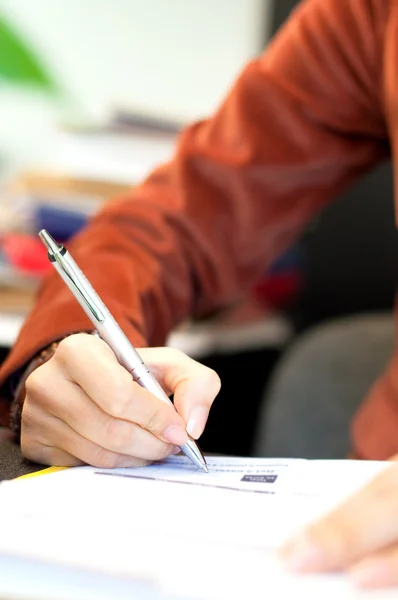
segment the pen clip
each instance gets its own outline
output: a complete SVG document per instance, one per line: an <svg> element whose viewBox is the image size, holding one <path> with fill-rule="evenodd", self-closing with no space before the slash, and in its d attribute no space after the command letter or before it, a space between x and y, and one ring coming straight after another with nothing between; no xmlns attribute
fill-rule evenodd
<svg viewBox="0 0 398 600"><path fill-rule="evenodd" d="M102 311L96 304L92 297L87 292L87 288L91 286L86 278L82 281L78 273L75 272L72 265L66 264L59 253L55 253L54 258L68 279L70 283L77 291L80 297L83 301L98 323L102 323L105 321L105 317Z"/></svg>

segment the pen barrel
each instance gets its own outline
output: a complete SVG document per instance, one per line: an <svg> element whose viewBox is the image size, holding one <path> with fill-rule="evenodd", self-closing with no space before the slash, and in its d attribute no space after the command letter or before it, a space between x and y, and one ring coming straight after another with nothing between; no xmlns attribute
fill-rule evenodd
<svg viewBox="0 0 398 600"><path fill-rule="evenodd" d="M142 359L120 327L108 309L69 253L66 251L62 258L62 265L56 260L53 264L58 273L73 294L101 337L110 347L116 356L120 364L130 372L140 367L143 363Z"/></svg>
<svg viewBox="0 0 398 600"><path fill-rule="evenodd" d="M81 271L70 254L66 252L63 258L64 264L63 268L57 262L53 263L58 272L92 322L101 338L107 343L114 353L119 363L130 372L135 381L165 403L172 404L169 398L155 378L145 365L142 359L90 283ZM87 301L87 291L89 290L90 302ZM76 293L80 290L85 290L84 294Z"/></svg>
<svg viewBox="0 0 398 600"><path fill-rule="evenodd" d="M116 356L119 363L131 373L136 369L140 369L141 366L144 366L142 359L129 340L108 311L105 323L94 323L100 336L110 347Z"/></svg>
<svg viewBox="0 0 398 600"><path fill-rule="evenodd" d="M39 235L49 251L49 258L58 273L73 294L101 337L113 351L118 361L132 376L137 383L165 403L172 405L171 401L159 383L146 366L138 353L103 302L68 252L63 246L59 246L46 230L42 230ZM207 471L206 462L199 448L193 439L189 438L187 442L181 449L186 456L197 466Z"/></svg>
<svg viewBox="0 0 398 600"><path fill-rule="evenodd" d="M152 373L148 370L146 366L142 363L139 367L134 369L130 371L135 381L150 392L156 397L162 401L168 404L172 404L170 399L165 392Z"/></svg>
<svg viewBox="0 0 398 600"><path fill-rule="evenodd" d="M118 325L108 310L107 318L104 324L97 324L97 329L100 336L111 347L117 358L120 364L130 372L134 380L141 386L146 389L162 401L170 405L171 401L154 376L145 365L142 359Z"/></svg>

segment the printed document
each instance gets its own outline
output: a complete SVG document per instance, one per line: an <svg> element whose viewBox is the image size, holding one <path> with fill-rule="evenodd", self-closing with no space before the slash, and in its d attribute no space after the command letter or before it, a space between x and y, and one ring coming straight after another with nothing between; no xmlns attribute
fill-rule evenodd
<svg viewBox="0 0 398 600"><path fill-rule="evenodd" d="M0 487L0 509L2 515L14 515L3 524L0 539L0 595L18 593L24 597L57 598L108 598L181 598L194 600L284 598L297 593L308 600L329 599L350 600L370 597L351 588L344 576L336 575L298 577L286 574L274 551L290 535L336 505L383 469L389 467L388 463L347 461L320 461L208 457L209 473L200 472L186 457L176 456L144 468L107 470L87 467L62 470L54 474L2 483ZM380 600L397 597L397 590L386 590L371 597ZM8 575L13 568L27 576L13 579ZM31 596L25 594L23 579L29 582ZM50 585L56 573L56 583Z"/></svg>

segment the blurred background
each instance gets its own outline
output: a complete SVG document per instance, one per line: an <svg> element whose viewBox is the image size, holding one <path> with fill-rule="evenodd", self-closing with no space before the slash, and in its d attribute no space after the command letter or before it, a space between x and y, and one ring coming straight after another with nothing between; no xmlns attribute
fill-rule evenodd
<svg viewBox="0 0 398 600"><path fill-rule="evenodd" d="M0 68L1 141L0 150L3 157L3 170L18 165L29 165L47 157L54 129L63 121L79 123L83 125L104 123L118 109L182 123L207 116L215 109L240 69L248 59L261 51L269 31L271 2L260 0L193 0L189 2L182 0L118 0L111 2L104 0L0 0L0 41L2 53ZM38 87L24 86L24 75L28 84L34 84L32 64L41 66L36 71ZM12 32L14 39L14 58L11 44L5 47L1 40L6 34L9 39Z"/></svg>
<svg viewBox="0 0 398 600"><path fill-rule="evenodd" d="M67 241L108 198L133 187L157 164L171 157L177 134L184 125L213 113L245 63L262 51L299 1L293 0L113 0L0 0L0 346L3 359L14 342L48 262L35 233L45 226L61 241ZM348 314L391 309L397 274L397 238L394 223L391 168L386 162L327 209L306 231L303 238L263 276L243 305L205 322L184 324L170 336L169 343L180 348L219 371L224 385L201 444L205 451L250 455L253 429L263 390L276 361L299 333L323 320ZM234 376L238 368L255 374L250 392ZM244 401L246 409L243 416L233 409Z"/></svg>

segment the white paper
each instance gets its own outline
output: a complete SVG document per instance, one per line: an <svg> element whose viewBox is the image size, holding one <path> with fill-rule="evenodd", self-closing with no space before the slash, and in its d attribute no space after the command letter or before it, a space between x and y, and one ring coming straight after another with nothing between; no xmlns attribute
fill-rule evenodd
<svg viewBox="0 0 398 600"><path fill-rule="evenodd" d="M139 469L120 469L108 471L86 467L71 469L37 478L3 483L0 487L0 511L16 517L5 522L0 539L0 555L11 557L16 561L33 559L42 563L65 566L70 584L78 571L91 575L94 571L119 583L119 595L114 584L112 598L124 598L121 586L140 585L165 596L198 599L265 598L271 588L273 598L287 598L286 594L300 591L308 598L362 598L342 576L302 577L287 575L276 558L275 549L288 536L336 504L386 467L385 463L364 463L352 461L321 461L208 458L209 474L201 473L186 458L172 457L163 463ZM377 600L396 597L398 590L378 592ZM45 594L46 590L40 590L40 598L57 597ZM0 577L0 593L4 587L4 578ZM106 592L105 580L101 586L101 594Z"/></svg>

